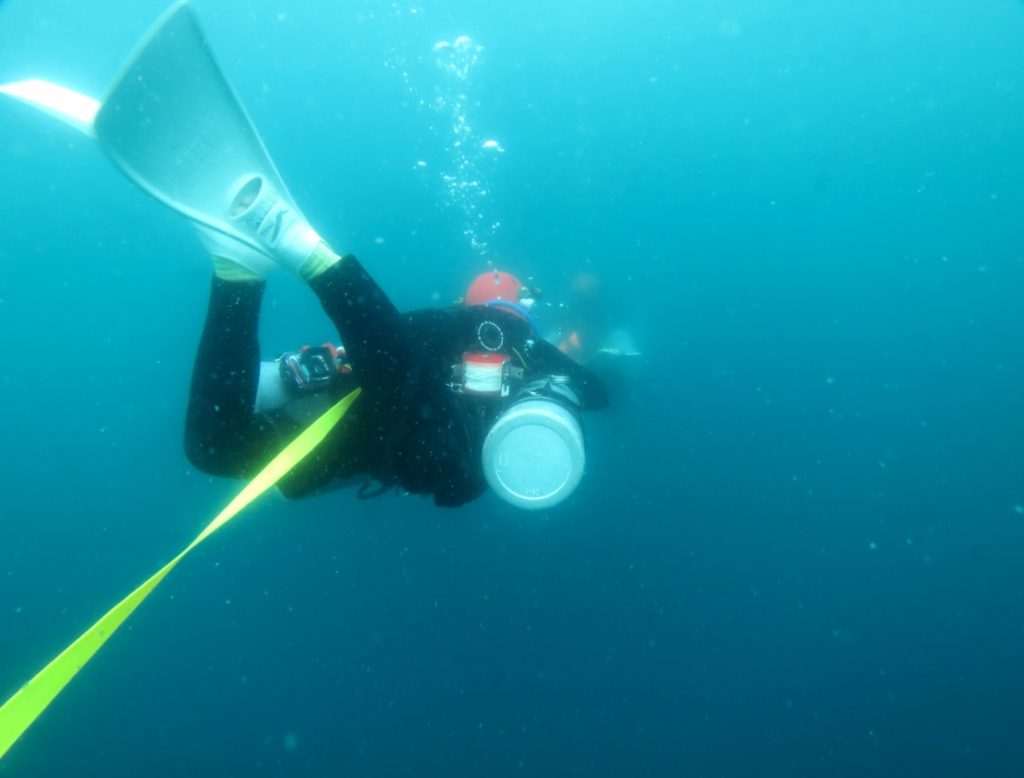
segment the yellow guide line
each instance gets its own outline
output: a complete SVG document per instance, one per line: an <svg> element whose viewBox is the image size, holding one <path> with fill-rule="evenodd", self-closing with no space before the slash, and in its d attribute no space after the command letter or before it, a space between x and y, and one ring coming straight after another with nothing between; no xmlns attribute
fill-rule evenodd
<svg viewBox="0 0 1024 778"><path fill-rule="evenodd" d="M313 451L345 414L361 391L357 388L337 403L301 433L264 467L187 547L110 610L40 671L0 707L0 759L108 639L178 563L192 550L266 491Z"/></svg>

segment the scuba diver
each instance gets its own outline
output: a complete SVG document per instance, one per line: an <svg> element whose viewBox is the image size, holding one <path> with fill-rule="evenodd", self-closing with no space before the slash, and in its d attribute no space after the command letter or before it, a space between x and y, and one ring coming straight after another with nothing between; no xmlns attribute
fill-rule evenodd
<svg viewBox="0 0 1024 778"><path fill-rule="evenodd" d="M102 102L50 82L31 80L0 86L0 91L46 112L91 136L130 180L190 220L213 258L214 270L207 315L194 366L185 425L185 453L198 469L219 476L249 478L322 409L359 385L363 392L349 413L316 450L278 483L285 497L300 497L357 479L364 497L395 487L408 493L430 495L438 506L461 506L490 489L510 504L531 510L555 506L573 493L583 474L586 459L580 414L608 404L603 382L542 338L530 314L523 287L509 275L492 270L474 281L465 305L401 313L355 257L335 253L306 220L290 196L253 125L216 64L188 3L177 3L157 23ZM336 328L343 347L317 346L261 363L257 333L266 272L280 266L309 285Z"/></svg>
<svg viewBox="0 0 1024 778"><path fill-rule="evenodd" d="M621 373L627 363L634 361L641 355L628 328L623 324L624 318L615 297L604 292L604 284L598 275L590 271L578 273L572 278L565 304L561 307L564 313L562 328L549 339L556 343L561 351L599 374L610 373L615 376Z"/></svg>
<svg viewBox="0 0 1024 778"><path fill-rule="evenodd" d="M359 493L365 497L393 485L409 493L430 494L438 506L459 506L480 496L489 485L503 499L522 508L551 507L569 495L582 477L585 456L579 414L608 404L602 382L541 337L518 295L510 300L504 273L485 272L476 289L493 293L466 300L467 305L400 313L354 256L340 257L320 242L309 257L296 264L297 255L285 250L279 260L306 281L337 329L343 349L327 344L286 354L269 363L261 363L256 332L265 283L258 272L217 254L208 312L195 363L186 422L186 452L191 462L206 473L249 478L307 422L358 385L364 393L345 419L311 455L278 484L287 497L303 496L355 478L364 480Z"/></svg>

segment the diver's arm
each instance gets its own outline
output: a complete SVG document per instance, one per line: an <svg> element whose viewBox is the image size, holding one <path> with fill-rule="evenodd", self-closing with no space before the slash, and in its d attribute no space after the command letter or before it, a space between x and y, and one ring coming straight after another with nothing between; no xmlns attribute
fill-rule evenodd
<svg viewBox="0 0 1024 778"><path fill-rule="evenodd" d="M573 360L548 341L539 341L534 345L531 371L540 367L549 375L567 375L570 380L570 385L579 398L583 409L587 411L603 409L609 405L609 399L607 389L603 381L594 373Z"/></svg>

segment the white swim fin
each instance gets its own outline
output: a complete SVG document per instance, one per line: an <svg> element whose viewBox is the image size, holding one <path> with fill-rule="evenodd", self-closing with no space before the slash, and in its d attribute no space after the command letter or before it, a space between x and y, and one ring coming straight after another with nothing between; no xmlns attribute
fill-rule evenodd
<svg viewBox="0 0 1024 778"><path fill-rule="evenodd" d="M617 357L637 357L642 356L641 352L637 349L633 338L629 332L624 329L618 328L609 333L598 353L605 354Z"/></svg>
<svg viewBox="0 0 1024 778"><path fill-rule="evenodd" d="M128 177L163 203L193 220L207 244L218 234L220 244L238 243L296 271L322 241L295 205L246 112L219 69L191 7L184 0L172 6L145 37L102 102L55 84L34 79L0 86L0 91L46 112L92 137Z"/></svg>
<svg viewBox="0 0 1024 778"><path fill-rule="evenodd" d="M94 121L101 105L96 99L51 82L37 79L23 81L0 85L0 94L5 94L32 106L62 121L90 137L95 138Z"/></svg>

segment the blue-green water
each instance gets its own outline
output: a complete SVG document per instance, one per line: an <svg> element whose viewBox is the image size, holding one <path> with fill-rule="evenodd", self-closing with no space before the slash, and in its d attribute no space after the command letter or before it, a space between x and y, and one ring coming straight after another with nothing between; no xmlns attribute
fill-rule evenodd
<svg viewBox="0 0 1024 778"><path fill-rule="evenodd" d="M182 564L0 763L8 776L1019 775L1024 768L1024 571L1024 153L1024 3L1015 0L583 2L273 3L197 2L213 47L305 212L338 250L355 252L404 309L449 302L489 259L535 281L557 306L580 273L593 273L645 354L611 410L589 418L589 475L571 503L541 515L519 513L489 496L457 512L393 495L365 503L347 491L296 503L270 497ZM8 100L0 105L0 385L5 413L0 501L0 697L6 697L105 610L186 543L239 486L192 470L180 444L189 373L205 307L210 264L186 224L126 181L88 140ZM6 0L0 4L0 82L42 76L99 96L164 3ZM311 293L282 272L271 279L262 331L267 354L335 337ZM459 73L435 46L463 34L481 48Z"/></svg>

